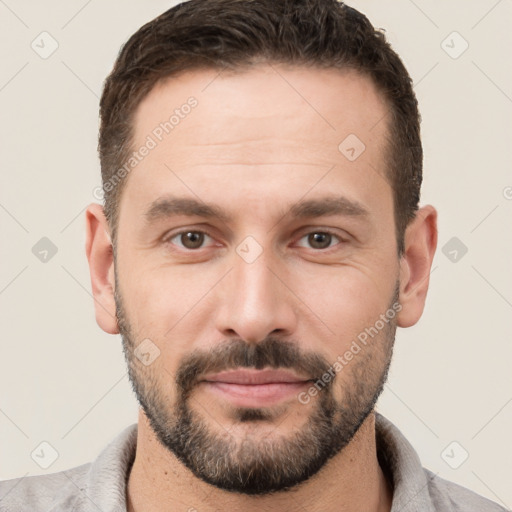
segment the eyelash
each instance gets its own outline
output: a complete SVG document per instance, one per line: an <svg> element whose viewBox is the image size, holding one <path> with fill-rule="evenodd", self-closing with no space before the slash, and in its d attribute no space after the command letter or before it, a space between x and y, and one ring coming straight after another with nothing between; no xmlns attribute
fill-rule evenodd
<svg viewBox="0 0 512 512"><path fill-rule="evenodd" d="M334 238L338 240L338 243L323 249L309 248L317 252L327 252L333 249L338 245L344 241L339 235L328 229L321 229L309 231L301 236L298 240L302 240L303 238L307 237L312 234L327 234Z"/></svg>
<svg viewBox="0 0 512 512"><path fill-rule="evenodd" d="M338 243L328 247L324 249L319 249L309 248L317 252L328 252L339 244L346 242L341 236L337 234L333 231L329 229L322 228L309 231L302 235L298 240L301 240L306 237L312 234L317 233L327 234L335 238L339 241ZM189 232L203 234L209 237L214 241L214 237L206 230L202 230L186 229L172 234L164 238L163 241L164 244L171 244L173 239L182 235ZM200 247L196 249L190 249L183 247L177 246L181 248L178 250L183 250L187 252L197 252L206 247Z"/></svg>
<svg viewBox="0 0 512 512"><path fill-rule="evenodd" d="M191 233L189 232L203 234L211 238L211 239L215 239L214 238L208 231L202 230L187 229L172 234L169 236L163 239L163 243L166 244L171 244L173 239L182 235L186 233ZM200 250L205 248L201 247L197 249L189 249L185 247L180 247L180 249L190 252L196 252Z"/></svg>

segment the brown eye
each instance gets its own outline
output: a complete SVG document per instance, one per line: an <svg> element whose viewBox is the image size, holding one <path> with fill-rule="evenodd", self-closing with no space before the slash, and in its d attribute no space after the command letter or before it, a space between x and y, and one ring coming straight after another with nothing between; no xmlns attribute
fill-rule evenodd
<svg viewBox="0 0 512 512"><path fill-rule="evenodd" d="M310 233L308 236L308 241L311 247L318 249L324 249L330 246L332 240L332 236L328 233L319 232L321 233Z"/></svg>
<svg viewBox="0 0 512 512"><path fill-rule="evenodd" d="M192 250L201 248L207 239L212 239L207 234L200 231L184 231L173 236L168 241L184 249L188 249Z"/></svg>
<svg viewBox="0 0 512 512"><path fill-rule="evenodd" d="M191 232L182 233L180 236L183 246L189 249L195 249L200 248L204 241L204 233L189 231Z"/></svg>
<svg viewBox="0 0 512 512"><path fill-rule="evenodd" d="M337 236L328 232L319 231L315 232L312 232L303 236L300 240L298 246L321 250L330 248L337 243L341 242L341 239Z"/></svg>

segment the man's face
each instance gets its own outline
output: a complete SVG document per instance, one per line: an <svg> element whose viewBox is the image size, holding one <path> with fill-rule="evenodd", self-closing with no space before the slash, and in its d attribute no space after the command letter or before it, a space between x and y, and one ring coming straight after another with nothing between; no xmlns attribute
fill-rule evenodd
<svg viewBox="0 0 512 512"><path fill-rule="evenodd" d="M352 72L261 65L245 73L228 75L206 70L189 72L156 86L136 111L133 149L141 148L150 136L158 143L130 173L121 200L115 265L117 314L133 385L144 411L159 440L198 477L220 488L250 494L262 494L292 486L309 478L348 443L372 409L384 383L391 356L396 324L394 317L399 271L393 211L393 193L385 176L386 121L386 106L369 80ZM198 104L158 141L154 130L192 95ZM238 369L250 370L243 378L266 375L274 384L251 385L221 372ZM286 377L256 372L261 369L287 371ZM133 353L140 343L147 355L140 360ZM318 379L326 384L319 392L312 383Z"/></svg>

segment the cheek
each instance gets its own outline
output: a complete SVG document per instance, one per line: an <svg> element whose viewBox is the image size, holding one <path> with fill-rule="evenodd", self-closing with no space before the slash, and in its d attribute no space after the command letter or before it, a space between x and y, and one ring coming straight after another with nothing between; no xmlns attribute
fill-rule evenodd
<svg viewBox="0 0 512 512"><path fill-rule="evenodd" d="M130 305L130 312L136 317L145 316L147 320L169 319L169 315L180 315L190 306L197 294L204 286L204 276L185 271L178 266L174 267L161 265L153 266L142 260L135 259L124 264L120 271L123 277L121 284L123 296ZM151 317L146 316L148 312L152 313Z"/></svg>
<svg viewBox="0 0 512 512"><path fill-rule="evenodd" d="M208 319L212 318L213 310L218 304L212 302L211 290L218 278L206 270L192 270L192 266L174 268L167 266L135 272L133 266L129 283L123 283L123 298L126 298L127 315L137 339L151 338L159 346L167 369L173 374L175 362L192 350L192 340L200 339Z"/></svg>
<svg viewBox="0 0 512 512"><path fill-rule="evenodd" d="M361 332L366 328L374 325L379 316L387 311L393 294L395 282L392 278L391 272L387 274L382 271L378 277L365 271L361 268L345 266L330 270L323 276L318 275L314 277L302 278L298 281L297 295L303 299L306 306L304 312L306 318L310 318L303 327L309 332L312 323L332 341L328 344L338 353L343 352L357 336Z"/></svg>

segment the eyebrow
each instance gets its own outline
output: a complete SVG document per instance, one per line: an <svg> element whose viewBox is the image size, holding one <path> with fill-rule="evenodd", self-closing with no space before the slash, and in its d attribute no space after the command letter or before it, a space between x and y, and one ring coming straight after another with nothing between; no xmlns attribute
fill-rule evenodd
<svg viewBox="0 0 512 512"><path fill-rule="evenodd" d="M328 196L328 197L317 199L298 202L290 208L289 212L293 217L302 218L308 217L311 218L332 215L340 215L354 217L368 217L370 213L368 209L358 202L354 201L342 196Z"/></svg>
<svg viewBox="0 0 512 512"><path fill-rule="evenodd" d="M220 207L192 198L183 198L172 196L165 196L152 202L150 206L144 214L146 221L150 223L177 215L196 216L207 218L216 218L228 224L232 217ZM369 216L369 210L359 203L342 196L328 196L322 198L300 201L289 208L288 213L284 213L281 218L290 215L297 218L312 218L331 215L339 215L364 218Z"/></svg>
<svg viewBox="0 0 512 512"><path fill-rule="evenodd" d="M178 215L193 216L198 216L208 218L217 218L227 223L230 219L228 214L218 207L192 198L183 198L171 196L166 196L153 201L148 209L144 214L145 219L149 223L165 218Z"/></svg>

